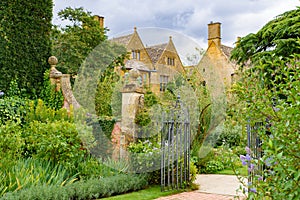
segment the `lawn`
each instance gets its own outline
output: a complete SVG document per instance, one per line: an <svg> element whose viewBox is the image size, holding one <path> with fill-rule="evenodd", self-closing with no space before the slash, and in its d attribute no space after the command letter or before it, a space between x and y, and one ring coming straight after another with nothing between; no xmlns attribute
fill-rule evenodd
<svg viewBox="0 0 300 200"><path fill-rule="evenodd" d="M139 200L152 200L163 196L167 196L172 194L176 194L185 191L183 190L173 190L169 191L161 192L161 189L159 185L154 185L156 186L151 186L148 188L135 192L125 194L111 197L105 198L103 199L108 200L130 200L134 199Z"/></svg>
<svg viewBox="0 0 300 200"><path fill-rule="evenodd" d="M239 173L239 175L246 177L248 175L247 166L243 166L243 167L237 169L237 170ZM234 171L231 169L224 169L224 170L216 172L216 174L220 174L231 175L235 175Z"/></svg>

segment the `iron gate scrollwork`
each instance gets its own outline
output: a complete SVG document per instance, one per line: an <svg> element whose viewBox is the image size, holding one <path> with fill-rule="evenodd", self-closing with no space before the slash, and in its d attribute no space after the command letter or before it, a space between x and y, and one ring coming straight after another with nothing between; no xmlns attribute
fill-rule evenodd
<svg viewBox="0 0 300 200"><path fill-rule="evenodd" d="M167 190L174 189L184 188L191 178L189 177L190 171L190 146L191 142L190 123L188 108L184 106L178 95L175 107L170 110L170 111L163 114L162 124L161 141L161 190L163 191Z"/></svg>

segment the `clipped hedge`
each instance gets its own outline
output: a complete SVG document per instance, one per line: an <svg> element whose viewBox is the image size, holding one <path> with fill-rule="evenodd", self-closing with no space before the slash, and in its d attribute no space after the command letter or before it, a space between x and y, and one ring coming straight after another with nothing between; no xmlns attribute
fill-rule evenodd
<svg viewBox="0 0 300 200"><path fill-rule="evenodd" d="M98 179L92 179L85 181L80 181L73 184L62 187L60 186L47 186L43 185L22 190L15 192L5 194L0 200L29 200L33 199L38 200L48 200L57 199L61 200L78 199L93 199L107 197L118 194L121 194L126 192L138 190L147 187L148 183L145 177L140 175L121 174L113 177Z"/></svg>
<svg viewBox="0 0 300 200"><path fill-rule="evenodd" d="M53 2L52 0L24 0L22 1L16 0L4 1L0 1L0 9L1 7L0 18L0 66L1 70L0 77L0 88L5 92L8 90L10 82L16 78L18 78L18 82L19 88L26 90L27 95L34 98L38 95L42 87L44 71L49 68L47 61L51 51L51 42L50 38Z"/></svg>

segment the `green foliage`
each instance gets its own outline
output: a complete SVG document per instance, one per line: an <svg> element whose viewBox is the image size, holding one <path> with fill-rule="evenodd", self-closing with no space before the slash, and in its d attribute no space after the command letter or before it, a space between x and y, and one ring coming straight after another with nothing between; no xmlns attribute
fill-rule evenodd
<svg viewBox="0 0 300 200"><path fill-rule="evenodd" d="M29 102L27 106L28 106L28 111L26 117L26 122L38 121L44 123L57 121L61 120L66 121L73 122L73 118L72 113L68 113L68 112L66 109L62 108L58 110L55 110L51 108L48 108L40 98L39 100L38 98L37 103L33 101Z"/></svg>
<svg viewBox="0 0 300 200"><path fill-rule="evenodd" d="M148 173L148 178L150 183L154 184L158 184L160 181L160 143L147 140L144 141L140 140L137 142L131 143L128 147L128 151L131 152L131 157L130 159L132 170L136 172L143 173Z"/></svg>
<svg viewBox="0 0 300 200"><path fill-rule="evenodd" d="M300 14L300 9L298 6L297 9L286 12L277 17L268 23L259 31L255 34L251 34L241 39L240 43L233 51L232 58L243 64L249 60L252 62L253 67L245 70L242 74L242 79L233 87L234 97L235 101L231 110L231 115L244 126L250 121L250 126L252 126L257 122L263 122L265 125L258 130L258 134L262 142L263 156L260 160L254 159L250 160L252 168L247 169L252 172L258 164L264 162L267 166L262 173L255 176L250 187L251 191L248 194L249 199L299 199L300 195L299 188L300 181L299 168L299 153L300 149L299 136L299 105L300 100L299 95L300 81L299 83L300 72L299 67L300 54L299 24ZM252 155L252 151L247 153Z"/></svg>
<svg viewBox="0 0 300 200"><path fill-rule="evenodd" d="M19 97L14 96L12 97L5 97L0 99L0 124L5 124L10 121L12 121L18 123L23 123L26 117L26 115L28 111L28 101L24 99Z"/></svg>
<svg viewBox="0 0 300 200"><path fill-rule="evenodd" d="M30 158L26 159L20 159L14 162L9 162L5 159L1 160L0 167L0 188L6 188L2 192L1 197L4 193L11 192L21 190L35 186L41 185L52 186L50 185L62 186L67 185L72 183L76 180L75 176L70 176L68 170L61 165L55 165L50 162Z"/></svg>
<svg viewBox="0 0 300 200"><path fill-rule="evenodd" d="M222 162L214 160L211 160L207 162L206 165L204 172L207 173L214 173L218 171L220 171L224 169L224 164L223 166Z"/></svg>
<svg viewBox="0 0 300 200"><path fill-rule="evenodd" d="M17 78L18 80L19 88L25 89L27 94L32 97L38 95L42 87L43 78L43 73L48 67L47 60L50 55L51 47L50 35L51 27L53 0L41 0L33 1L27 0L23 1L13 0L11 1L1 1L0 6L1 10L0 15L0 56L1 54L0 65L1 70L0 79L0 88L5 92L7 92L10 82Z"/></svg>
<svg viewBox="0 0 300 200"><path fill-rule="evenodd" d="M26 156L33 156L33 157L47 160L52 161L56 163L71 163L83 157L86 152L82 147L82 143L79 137L75 124L69 122L63 121L57 121L53 122L43 123L36 121L31 121L28 125L24 131L23 136L25 138L26 146L25 145L26 152Z"/></svg>
<svg viewBox="0 0 300 200"><path fill-rule="evenodd" d="M273 60L273 57L281 57L284 59L288 59L292 57L294 53L300 53L300 44L299 40L300 34L299 30L300 28L299 22L300 18L300 7L293 10L288 11L278 16L274 19L269 22L261 29L255 34L252 33L244 37L238 42L238 46L232 51L232 58L236 60L240 64L246 64L246 62L250 60L252 64L261 62L266 63Z"/></svg>
<svg viewBox="0 0 300 200"><path fill-rule="evenodd" d="M53 83L53 86L50 81L50 75L49 77L50 70L46 70L44 74L44 84L43 88L41 92L41 98L46 106L55 110L58 110L62 108L64 100L64 98L61 90L57 91L56 92L56 87Z"/></svg>
<svg viewBox="0 0 300 200"><path fill-rule="evenodd" d="M224 169L231 169L231 170L240 168L241 166L239 156L241 152L244 153L244 149L242 152L240 147L229 148L228 146L219 146L221 147L211 149L207 149L208 153L204 156L198 155L199 156L194 156L193 155L192 160L194 160L196 166L200 173L216 173Z"/></svg>
<svg viewBox="0 0 300 200"><path fill-rule="evenodd" d="M22 133L20 125L16 123L10 122L5 124L0 125L0 160L4 159L4 158L8 159L12 159L16 158L21 157L21 152L22 154L21 148L24 144L25 142L23 138L22 137Z"/></svg>
<svg viewBox="0 0 300 200"><path fill-rule="evenodd" d="M218 137L216 144L218 146L225 145L231 147L243 145L244 147L246 143L246 137L242 137L242 127L237 125L233 126L233 124L227 123L225 123L224 128L221 133ZM244 140L241 139L244 138Z"/></svg>
<svg viewBox="0 0 300 200"><path fill-rule="evenodd" d="M66 20L72 24L62 28L54 26L52 33L52 54L56 56L61 64L57 68L64 73L68 73L72 76L76 75L81 65L91 51L101 42L107 39L105 35L107 30L100 27L98 22L93 17L91 12L86 11L82 8L74 8L68 7L59 12L58 15L62 20Z"/></svg>
<svg viewBox="0 0 300 200"><path fill-rule="evenodd" d="M148 126L146 125L150 124L151 120L151 118L150 118L148 110L145 108L144 109L140 109L136 114L135 118L135 122L137 125L144 126Z"/></svg>
<svg viewBox="0 0 300 200"><path fill-rule="evenodd" d="M48 199L94 199L106 197L127 192L132 191L138 190L144 188L148 183L144 176L139 175L127 175L122 174L107 178L95 179L91 179L84 181L79 181L73 184L62 187L58 186L49 186L41 185L22 190L17 192L8 193L0 199L6 200L31 199L41 200Z"/></svg>
<svg viewBox="0 0 300 200"><path fill-rule="evenodd" d="M298 186L300 182L299 169L299 153L300 149L299 136L299 104L300 100L299 95L300 82L295 80L296 77L300 77L299 64L300 55L295 55L295 58L291 59L287 62L285 59L275 58L271 64L277 69L275 78L269 81L274 85L277 80L276 88L270 89L265 84L259 84L261 79L267 78L265 76L256 71L247 71L244 75L243 81L237 84L234 89L238 101L231 111L235 113L235 118L245 125L247 121L246 115L251 120L251 124L257 122L264 122L268 119L270 127L264 125L259 132L259 136L263 142L264 155L261 161L266 161L272 157L274 160L273 164L263 172L264 181L255 180L253 186L257 191L257 193L250 193L253 198L260 198L263 196L267 196L273 199L284 199L286 196L289 199L296 199L300 197Z"/></svg>
<svg viewBox="0 0 300 200"><path fill-rule="evenodd" d="M157 97L151 90L147 90L144 96L144 106L147 108L149 108L154 105L158 103L159 103L159 101Z"/></svg>
<svg viewBox="0 0 300 200"><path fill-rule="evenodd" d="M116 73L113 68L106 68L104 72L101 75L98 84L96 92L95 101L95 108L97 116L105 117L109 116L113 116L113 112L112 103L122 98L119 96L115 96L113 97L117 97L117 99L112 99L115 90L119 92L121 91L117 90L122 88L116 88L116 86L122 86L117 84L120 78ZM121 101L119 101L120 104L119 104L117 109L121 110L121 105Z"/></svg>

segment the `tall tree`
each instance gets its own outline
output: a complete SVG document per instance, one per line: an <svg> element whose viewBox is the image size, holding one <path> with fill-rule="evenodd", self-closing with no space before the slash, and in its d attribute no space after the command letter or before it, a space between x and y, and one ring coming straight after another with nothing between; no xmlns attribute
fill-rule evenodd
<svg viewBox="0 0 300 200"><path fill-rule="evenodd" d="M239 64L244 65L250 60L253 63L263 62L264 63L273 60L274 57L282 57L288 59L295 53L300 53L299 46L300 48L300 40L299 42L300 34L300 6L298 8L284 13L278 16L273 20L269 22L261 29L257 33L253 33L249 34L241 39L238 43L237 47L232 51L232 59L236 60Z"/></svg>
<svg viewBox="0 0 300 200"><path fill-rule="evenodd" d="M106 33L107 29L100 26L98 21L94 19L92 13L88 11L84 11L83 7L77 8L72 8L68 7L58 13L58 16L64 21L68 21L69 25L62 27L57 27L56 25L52 31L52 40L53 44L52 53L54 55L58 58L59 62L58 69L65 73L71 74L73 76L77 74L80 67L86 57L91 53L94 48L102 42L107 39Z"/></svg>
<svg viewBox="0 0 300 200"><path fill-rule="evenodd" d="M30 96L38 95L41 89L43 80L43 73L48 67L47 59L50 55L51 49L51 42L50 38L52 14L53 2L52 0L37 0L33 1L29 0L1 0L0 5L0 66L1 70L0 77L0 86L1 90L7 91L10 82L15 79L18 79L18 84L20 88L25 89Z"/></svg>

